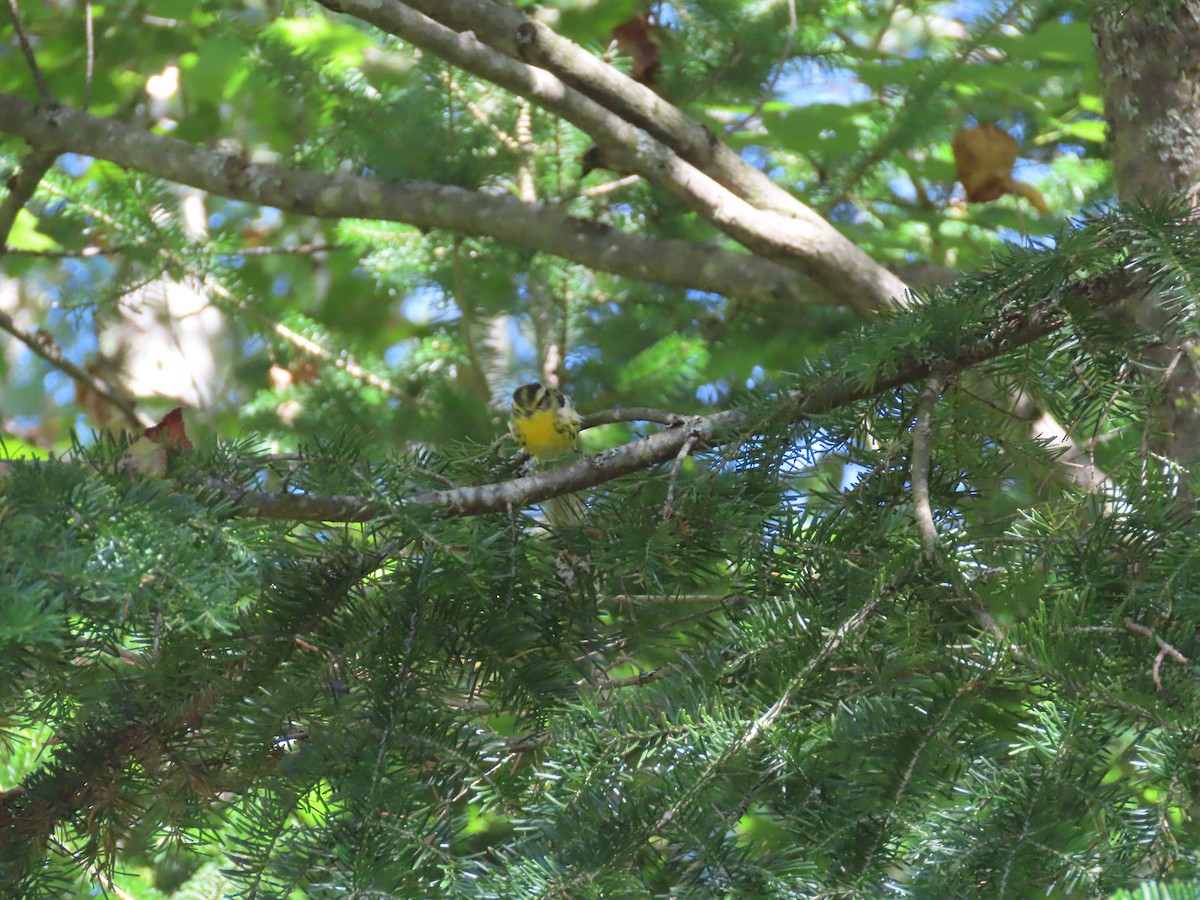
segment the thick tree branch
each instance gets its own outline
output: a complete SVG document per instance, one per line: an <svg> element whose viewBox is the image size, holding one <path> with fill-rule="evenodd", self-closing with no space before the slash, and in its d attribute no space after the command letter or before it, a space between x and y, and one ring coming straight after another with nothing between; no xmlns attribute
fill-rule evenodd
<svg viewBox="0 0 1200 900"><path fill-rule="evenodd" d="M557 75L565 85L557 108L538 100L575 124L612 152L612 141L620 134L611 124L629 122L679 155L674 168L683 169L685 161L755 209L750 214L735 202L726 210L718 192L707 191L702 179L682 176L679 183L646 176L674 192L724 230L762 255L794 265L828 288L864 318L898 303L905 291L904 280L887 271L833 228L827 221L748 164L711 133L668 102L536 20L497 0L411 0L406 4L459 33L457 43L449 41L394 0L330 0L323 5L361 17L517 93L522 93L519 74L501 81L503 67L471 52L477 39L513 59L531 63ZM1072 441L1066 429L1026 394L1012 398L1031 423L1032 437L1067 448L1059 459L1061 469L1073 482L1092 490L1105 484L1105 476ZM586 104L572 101L572 89L614 115L595 123ZM794 218L797 222L781 229L758 210ZM396 31L388 25L406 24L407 34ZM456 52L457 56L445 55L431 43ZM527 69L537 88L537 69ZM783 257L774 242L786 243Z"/></svg>
<svg viewBox="0 0 1200 900"><path fill-rule="evenodd" d="M248 163L238 156L196 146L62 106L40 104L0 92L0 131L22 138L38 149L79 152L226 197L323 218L351 217L390 221L494 238L629 278L755 300L809 304L835 302L830 295L791 269L747 254L692 242L635 235L506 196L490 195L427 181L406 181L313 172L284 166Z"/></svg>
<svg viewBox="0 0 1200 900"><path fill-rule="evenodd" d="M609 164L619 170L636 173L685 202L710 223L757 254L802 272L845 304L865 315L903 302L907 286L812 211L804 220L756 207L672 151L653 136L568 85L553 74L510 57L479 41L471 31L461 34L395 0L321 0L328 8L353 15L432 53L454 65L536 103L580 128L597 142Z"/></svg>
<svg viewBox="0 0 1200 900"><path fill-rule="evenodd" d="M560 467L502 482L427 492L395 501L394 508L421 506L441 507L450 516L478 515L525 507L548 499L592 487L674 459L689 441L711 448L735 438L737 428L745 424L745 415L738 411L727 411L708 416L690 418L686 423ZM931 376L935 369L941 379L1030 343L1063 327L1069 319L1063 303L1046 302L1005 318L1004 327L961 343L956 354L932 361L926 353L916 352L893 362L891 373L864 384L860 372L832 376L790 398L794 406L789 418L796 422ZM292 494L247 494L238 495L246 515L299 520L342 521L366 521L387 513L386 504L364 498L300 496ZM1122 270L1083 279L1065 291L1074 308L1101 309L1128 295L1130 279Z"/></svg>
<svg viewBox="0 0 1200 900"><path fill-rule="evenodd" d="M408 0L407 4L457 32L472 32L479 40L509 56L552 72L568 85L647 133L753 206L829 226L816 213L747 162L709 130L653 91L554 31L535 17L528 17L510 5L490 0Z"/></svg>

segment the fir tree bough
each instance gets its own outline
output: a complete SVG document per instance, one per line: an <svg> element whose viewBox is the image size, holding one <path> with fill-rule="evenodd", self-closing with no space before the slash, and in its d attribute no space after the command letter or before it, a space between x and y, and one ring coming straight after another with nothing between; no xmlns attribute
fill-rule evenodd
<svg viewBox="0 0 1200 900"><path fill-rule="evenodd" d="M1172 377L1194 365L1200 229L1191 203L1167 196L1115 204L1085 5L1015 2L961 14L934 4L555 3L529 9L471 1L90 8L85 22L16 0L10 54L0 54L0 160L10 177L0 209L4 411L0 471L0 894L6 897L721 897L1192 896L1199 879L1196 664L1200 574L1193 460L1169 452L1164 429L1197 404ZM1040 220L1010 197L983 207L953 193L950 144L960 125L999 118L1060 220ZM571 392L587 426L578 460L531 473L502 431L507 397L535 378ZM130 449L139 431L182 402L193 447L164 446L165 475L140 467ZM578 522L551 528L538 504L571 493L587 508ZM927 264L941 287L911 290L897 272ZM611 171L585 169L580 159L594 143ZM813 103L806 78L832 92Z"/></svg>

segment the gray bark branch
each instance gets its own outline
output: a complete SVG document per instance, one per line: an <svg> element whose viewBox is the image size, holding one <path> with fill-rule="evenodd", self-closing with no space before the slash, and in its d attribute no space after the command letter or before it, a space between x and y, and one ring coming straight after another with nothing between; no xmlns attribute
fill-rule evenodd
<svg viewBox="0 0 1200 900"><path fill-rule="evenodd" d="M196 146L67 107L37 103L0 92L0 130L41 149L86 154L222 196L323 218L351 217L399 222L423 228L440 228L457 233L490 237L629 278L752 300L810 304L835 302L830 295L796 272L753 255L686 241L629 234L601 223L579 219L550 208L428 181L396 180L315 172L283 166L251 163L238 156Z"/></svg>
<svg viewBox="0 0 1200 900"><path fill-rule="evenodd" d="M685 203L713 225L754 252L803 273L847 306L864 315L903 304L907 289L904 283L816 214L796 201L796 209L807 214L802 218L756 207L645 131L569 85L554 74L504 54L480 41L472 31L460 33L396 0L321 0L324 6L373 24L453 64L531 101L567 120L596 140L610 167L638 174Z"/></svg>
<svg viewBox="0 0 1200 900"><path fill-rule="evenodd" d="M673 460L689 440L710 449L737 437L737 429L746 422L740 411L724 411L713 415L688 419L684 424L574 462L567 465L502 482L427 492L393 501L391 511L400 511L407 507L439 507L449 516L479 515L526 507L558 496L582 490ZM931 376L936 368L939 378L945 378L1051 334L1068 323L1065 303L1095 310L1114 304L1130 293L1130 278L1123 270L1087 278L1064 290L1064 303L1045 303L1006 318L1004 326L963 344L954 356L933 360L920 351L894 363L891 374L864 384L860 373L833 376L791 396L793 423ZM245 515L298 520L367 521L388 513L389 504L351 496L327 497L247 493L239 497Z"/></svg>

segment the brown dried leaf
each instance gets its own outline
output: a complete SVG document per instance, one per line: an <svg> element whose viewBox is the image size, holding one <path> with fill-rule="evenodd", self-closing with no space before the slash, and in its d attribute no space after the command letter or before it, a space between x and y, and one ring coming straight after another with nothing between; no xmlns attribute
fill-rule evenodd
<svg viewBox="0 0 1200 900"><path fill-rule="evenodd" d="M972 129L959 130L954 137L952 147L958 180L963 184L969 203L983 203L993 201L1005 194L1020 196L1028 200L1042 213L1048 213L1049 209L1043 197L1032 186L1012 179L1012 168L1018 156L1018 144L1012 136L994 124L989 123Z"/></svg>

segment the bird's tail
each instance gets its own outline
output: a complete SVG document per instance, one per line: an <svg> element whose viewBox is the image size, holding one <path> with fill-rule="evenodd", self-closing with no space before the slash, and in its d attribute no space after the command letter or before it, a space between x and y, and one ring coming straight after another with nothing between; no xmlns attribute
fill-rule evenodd
<svg viewBox="0 0 1200 900"><path fill-rule="evenodd" d="M586 502L581 494L568 494L546 500L541 504L548 523L552 529L575 524L581 520L586 510Z"/></svg>

